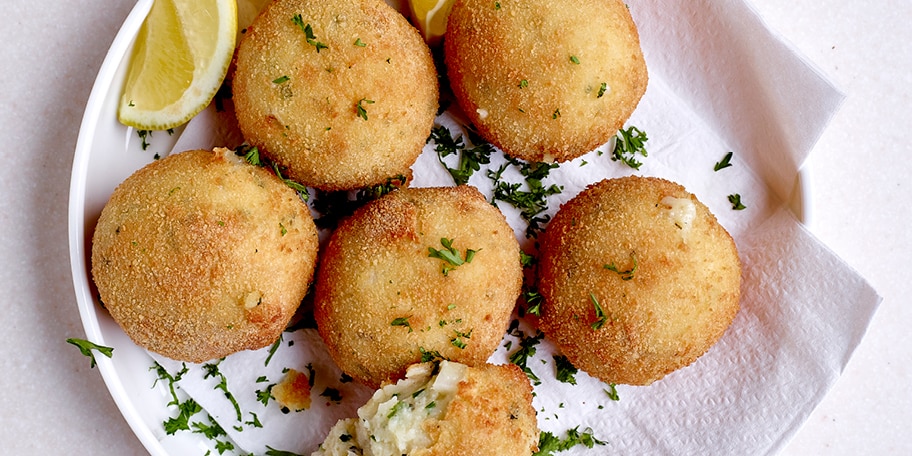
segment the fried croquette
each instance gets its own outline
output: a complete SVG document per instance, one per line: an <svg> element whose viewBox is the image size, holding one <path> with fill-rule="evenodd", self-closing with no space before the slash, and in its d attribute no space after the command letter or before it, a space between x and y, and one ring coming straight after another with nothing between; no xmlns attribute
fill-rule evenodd
<svg viewBox="0 0 912 456"><path fill-rule="evenodd" d="M381 455L436 456L461 455L528 455L536 451L539 435L535 412L532 406L532 389L528 379L518 366L512 364L502 365L483 364L473 367L443 360L438 366L432 363L417 364L410 367L404 380L383 386L358 412L358 417L339 421L332 429L319 449L312 456Z"/></svg>
<svg viewBox="0 0 912 456"><path fill-rule="evenodd" d="M238 48L232 86L238 123L245 139L270 159L286 169L287 176L305 185L325 190L345 190L381 184L391 177L410 175L410 167L420 154L431 129L437 108L438 90L437 74L429 49L417 31L404 17L381 0L343 0L328 2L317 0L276 0L267 7L247 30Z"/></svg>
<svg viewBox="0 0 912 456"><path fill-rule="evenodd" d="M461 108L483 137L510 156L536 162L567 161L584 154L609 141L631 115L645 91L648 77L636 27L625 4L619 0L511 0L495 2L484 0L457 0L450 13L444 42L446 67L451 86Z"/></svg>
<svg viewBox="0 0 912 456"><path fill-rule="evenodd" d="M111 316L137 345L173 359L199 363L243 350L261 348L274 342L286 326L308 290L316 262L318 244L316 228L306 205L293 190L265 169L251 165L226 148L213 151L194 150L168 156L139 169L116 188L101 213L94 232L91 257L93 278L101 299Z"/></svg>
<svg viewBox="0 0 912 456"><path fill-rule="evenodd" d="M730 325L739 308L740 288L740 262L734 241L705 206L678 184L657 178L628 177L601 181L590 186L560 208L541 238L538 288L544 299L540 321L542 331L554 341L574 365L605 382L638 385L649 384L682 367L689 365L716 343Z"/></svg>
<svg viewBox="0 0 912 456"><path fill-rule="evenodd" d="M504 216L473 186L433 188L406 188L394 191L360 208L334 231L322 253L315 286L314 311L318 329L333 359L342 371L364 384L376 387L384 381L401 378L408 366L423 359L443 358L472 365L485 362L501 341L523 280L519 245Z"/></svg>

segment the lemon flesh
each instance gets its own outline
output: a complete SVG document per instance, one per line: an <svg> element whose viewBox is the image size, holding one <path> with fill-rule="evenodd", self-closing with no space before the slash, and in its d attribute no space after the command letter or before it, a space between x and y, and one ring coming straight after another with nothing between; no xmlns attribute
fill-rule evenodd
<svg viewBox="0 0 912 456"><path fill-rule="evenodd" d="M427 43L432 46L437 45L445 33L448 16L455 0L410 0L409 3L414 25L418 28Z"/></svg>
<svg viewBox="0 0 912 456"><path fill-rule="evenodd" d="M120 123L142 130L166 130L184 124L208 105L224 80L234 51L237 28L237 4L235 0L155 0L135 42L118 111Z"/></svg>

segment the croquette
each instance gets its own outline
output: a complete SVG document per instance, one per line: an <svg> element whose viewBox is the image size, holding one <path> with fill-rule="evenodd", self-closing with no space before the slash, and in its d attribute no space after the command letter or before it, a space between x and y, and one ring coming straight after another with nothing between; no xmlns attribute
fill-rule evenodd
<svg viewBox="0 0 912 456"><path fill-rule="evenodd" d="M636 385L649 384L676 370L692 363L718 341L732 322L739 308L741 268L735 243L707 207L680 185L663 179L633 176L602 181L588 187L561 207L541 237L538 288L544 299L541 309L540 327L576 367L605 382Z"/></svg>
<svg viewBox="0 0 912 456"><path fill-rule="evenodd" d="M624 2L620 0L508 0L496 2L485 0L456 0L449 16L444 44L446 68L451 87L461 109L483 137L512 157L538 162L567 161L587 153L608 142L630 117L646 89L648 77L636 27Z"/></svg>
<svg viewBox="0 0 912 456"><path fill-rule="evenodd" d="M91 255L92 275L102 301L112 317L138 346L176 360L200 363L246 349L258 349L273 343L287 325L309 288L316 262L318 245L317 232L307 207L296 193L268 170L251 165L226 148L213 151L195 150L174 154L140 168L116 188L101 213L94 232Z"/></svg>
<svg viewBox="0 0 912 456"><path fill-rule="evenodd" d="M511 364L501 365L483 364L473 367L443 360L437 365L433 363L415 364L408 369L405 379L393 384L385 384L358 412L358 417L341 420L333 427L320 448L313 456L345 456L353 454L427 456L476 455L528 456L537 450L539 433L532 403L532 389L528 379L518 366Z"/></svg>
<svg viewBox="0 0 912 456"><path fill-rule="evenodd" d="M304 185L326 190L346 190L381 184L389 178L410 175L410 168L421 152L436 115L438 95L437 75L430 51L418 32L404 17L381 0L275 0L263 11L246 31L237 51L232 87L238 124L247 142L280 166L288 177Z"/></svg>
<svg viewBox="0 0 912 456"><path fill-rule="evenodd" d="M522 283L522 270L519 246L513 231L502 214L473 186L429 188L405 188L394 191L360 208L334 231L322 253L315 286L314 312L319 332L327 344L329 353L342 371L362 383L375 388L384 381L400 379L408 366L423 359L444 358L472 365L485 362L494 351L504 335Z"/></svg>

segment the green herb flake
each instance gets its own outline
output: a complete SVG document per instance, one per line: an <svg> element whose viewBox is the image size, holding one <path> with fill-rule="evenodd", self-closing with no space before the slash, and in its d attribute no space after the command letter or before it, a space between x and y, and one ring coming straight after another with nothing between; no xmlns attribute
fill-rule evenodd
<svg viewBox="0 0 912 456"><path fill-rule="evenodd" d="M367 104L373 104L376 102L370 99L362 98L357 102L356 107L357 113L359 117L366 121L368 120L367 109L362 105Z"/></svg>
<svg viewBox="0 0 912 456"><path fill-rule="evenodd" d="M613 401L618 401L620 400L615 383L610 383L609 382L608 387L605 391L609 398Z"/></svg>
<svg viewBox="0 0 912 456"><path fill-rule="evenodd" d="M359 38L357 38L354 43L355 46L360 47L365 47L368 45Z"/></svg>
<svg viewBox="0 0 912 456"><path fill-rule="evenodd" d="M589 295L590 299L593 304L595 312L596 320L589 326L594 330L598 330L603 326L606 321L606 316L603 309L594 294L590 293Z"/></svg>
<svg viewBox="0 0 912 456"><path fill-rule="evenodd" d="M305 24L301 15L302 14L297 14L292 17L292 22L297 26L304 32L307 43L315 47L318 54L322 49L328 49L327 45L317 40L313 31L312 27L309 23Z"/></svg>
<svg viewBox="0 0 912 456"><path fill-rule="evenodd" d="M607 442L599 440L593 436L593 431L588 428L582 432L576 427L568 430L564 439L560 439L553 434L547 431L541 431L539 441L539 450L532 455L535 456L550 456L557 452L565 451L578 445L583 445L590 449L597 445L605 445Z"/></svg>
<svg viewBox="0 0 912 456"><path fill-rule="evenodd" d="M578 65L580 64L580 61L578 57L574 55L571 55L570 58L569 58L572 63Z"/></svg>
<svg viewBox="0 0 912 456"><path fill-rule="evenodd" d="M527 79L522 79L519 84L519 88L527 88L529 84Z"/></svg>
<svg viewBox="0 0 912 456"><path fill-rule="evenodd" d="M732 210L743 210L747 207L742 203L741 199L741 195L737 193L728 195L728 200L732 205Z"/></svg>
<svg viewBox="0 0 912 456"><path fill-rule="evenodd" d="M577 383L575 377L578 371L578 370L569 360L566 356L560 355L553 355L556 368L556 377L560 382L576 385Z"/></svg>
<svg viewBox="0 0 912 456"><path fill-rule="evenodd" d="M440 259L444 261L442 272L444 276L457 267L471 262L477 252L476 250L468 249L466 251L465 258L461 257L459 251L452 246L453 239L441 238L440 241L444 248L440 250L428 246L428 257Z"/></svg>
<svg viewBox="0 0 912 456"><path fill-rule="evenodd" d="M321 394L322 397L325 397L334 402L338 403L342 401L342 395L339 390L335 388L327 387Z"/></svg>
<svg viewBox="0 0 912 456"><path fill-rule="evenodd" d="M113 348L96 344L85 339L69 338L65 341L77 347L83 355L88 357L91 359L90 368L94 368L96 364L96 360L93 351L96 351L109 358L111 358L113 353Z"/></svg>
<svg viewBox="0 0 912 456"><path fill-rule="evenodd" d="M395 416L404 408L408 407L408 403L402 401L398 401L390 410L388 414L387 415L387 419L391 419Z"/></svg>
<svg viewBox="0 0 912 456"><path fill-rule="evenodd" d="M391 326L400 326L407 327L409 332L410 334L413 330L408 320L411 317L398 317L400 318L396 318L391 322Z"/></svg>
<svg viewBox="0 0 912 456"><path fill-rule="evenodd" d="M284 75L280 77L273 80L272 82L275 84L282 84L290 80L290 77L286 75Z"/></svg>
<svg viewBox="0 0 912 456"><path fill-rule="evenodd" d="M715 164L713 170L717 172L725 168L732 166L731 160L733 157L733 152L729 151L723 158L723 159Z"/></svg>
<svg viewBox="0 0 912 456"><path fill-rule="evenodd" d="M471 176L480 169L481 165L490 163L491 154L495 151L493 146L470 132L469 138L474 147L468 147L461 136L454 139L450 131L445 126L435 126L432 130L427 142L434 142L439 161L449 172L456 185L467 184ZM456 167L451 169L443 160L450 155L456 155L458 159Z"/></svg>
<svg viewBox="0 0 912 456"><path fill-rule="evenodd" d="M612 161L620 161L637 171L643 164L636 159L637 154L643 157L647 157L647 152L645 147L645 143L648 139L647 134L633 125L627 129L620 129L617 134L614 148L612 156Z"/></svg>
<svg viewBox="0 0 912 456"><path fill-rule="evenodd" d="M209 363L202 366L205 372L203 379L213 378L217 378L219 381L214 388L223 392L227 400L231 403L235 410L238 423L243 421L240 407L237 401L233 395L228 389L227 380L223 373L220 372L218 366L221 360L214 363Z"/></svg>
<svg viewBox="0 0 912 456"><path fill-rule="evenodd" d="M202 411L202 407L192 398L178 404L178 412L177 416L170 418L163 422L163 425L167 435L172 435L181 430L191 430L189 422L191 416Z"/></svg>
<svg viewBox="0 0 912 456"><path fill-rule="evenodd" d="M421 359L420 359L422 363L435 361L447 359L441 355L438 351L434 350L427 350L423 347L419 347L419 351L421 354Z"/></svg>
<svg viewBox="0 0 912 456"><path fill-rule="evenodd" d="M539 331L535 336L527 336L515 327L517 323L514 319L514 323L511 323L511 329L510 333L520 339L519 346L514 352L510 354L508 358L510 362L520 367L534 385L539 385L541 381L528 366L528 360L536 354L536 347L544 337L544 334Z"/></svg>
<svg viewBox="0 0 912 456"><path fill-rule="evenodd" d="M602 98L606 92L608 87L606 82L602 82L600 85L599 91L597 93L597 98Z"/></svg>
<svg viewBox="0 0 912 456"><path fill-rule="evenodd" d="M526 237L534 239L550 219L550 215L542 215L548 208L547 201L548 197L559 193L564 189L556 184L545 185L544 181L549 175L550 171L558 167L559 163L549 163L527 162L509 157L507 162L496 170L487 170L487 177L493 181L494 186L492 200L506 202L519 210L521 218L527 222ZM514 166L524 178L524 182L511 183L503 179L503 174L510 166Z"/></svg>
<svg viewBox="0 0 912 456"><path fill-rule="evenodd" d="M638 268L638 260L634 252L631 256L633 264L631 268L624 270L620 270L618 266L614 263L606 264L603 265L603 268L616 273L625 281L633 279Z"/></svg>

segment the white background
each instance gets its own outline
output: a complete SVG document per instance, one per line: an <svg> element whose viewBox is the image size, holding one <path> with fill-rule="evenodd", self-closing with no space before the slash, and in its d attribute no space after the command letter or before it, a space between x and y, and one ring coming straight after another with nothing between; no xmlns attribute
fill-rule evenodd
<svg viewBox="0 0 912 456"><path fill-rule="evenodd" d="M84 336L76 305L70 273L67 240L67 202L71 163L82 112L100 64L116 32L132 6L129 0L5 0L0 34L0 212L0 341L0 447L4 454L142 454L146 453L121 417L96 370L64 339ZM908 304L912 289L907 257L912 251L912 212L906 179L912 172L909 156L912 146L912 3L904 0L803 2L762 0L755 6L771 29L781 34L849 96L806 163L812 175L813 233L871 282L884 300L868 332L839 381L782 453L786 455L911 454L912 387L912 308Z"/></svg>

